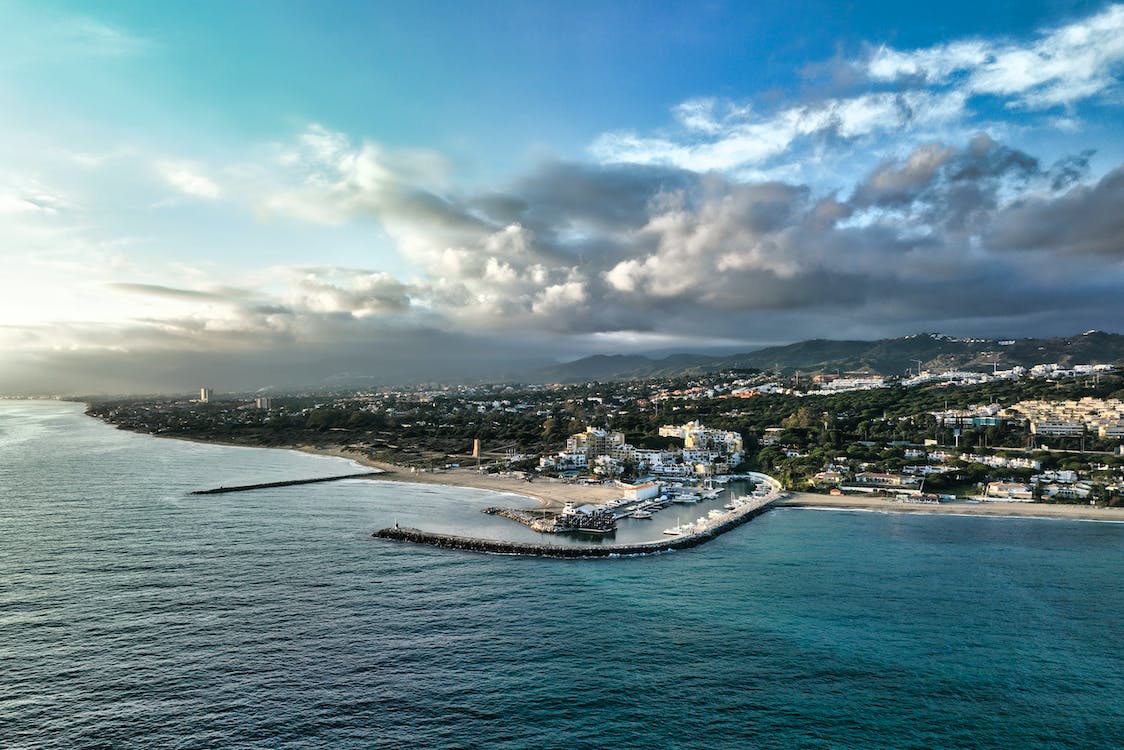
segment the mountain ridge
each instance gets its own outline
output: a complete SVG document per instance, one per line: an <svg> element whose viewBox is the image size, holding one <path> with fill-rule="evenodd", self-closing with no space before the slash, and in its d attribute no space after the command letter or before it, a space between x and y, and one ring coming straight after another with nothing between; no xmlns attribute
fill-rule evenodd
<svg viewBox="0 0 1124 750"><path fill-rule="evenodd" d="M728 370L751 369L789 374L798 370L803 372L874 373L885 375L904 374L908 368L916 372L918 359L925 370L966 369L980 371L995 367L1000 369L1054 362L1064 366L1080 363L1105 364L1124 362L1124 335L1094 330L1066 337L1044 338L962 338L927 332L875 341L814 339L724 356L682 353L655 358L642 355L600 354L531 371L524 376L528 381L541 383L644 379L686 376Z"/></svg>

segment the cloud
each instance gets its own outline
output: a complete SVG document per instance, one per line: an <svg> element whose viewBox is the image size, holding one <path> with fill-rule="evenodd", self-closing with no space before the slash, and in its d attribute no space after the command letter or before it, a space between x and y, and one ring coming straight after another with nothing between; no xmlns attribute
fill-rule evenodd
<svg viewBox="0 0 1124 750"><path fill-rule="evenodd" d="M957 86L970 95L989 95L1006 99L1011 106L1039 109L1072 104L1106 92L1117 85L1117 78L1124 63L1124 5L1110 5L1098 14L1055 29L1043 31L1035 41L1027 44L978 40L958 42L905 52L882 46L856 66L873 81Z"/></svg>
<svg viewBox="0 0 1124 750"><path fill-rule="evenodd" d="M290 300L296 308L318 313L341 313L360 318L387 313L398 313L407 311L411 305L410 287L386 273L344 268L311 268L292 270L300 276L297 283L298 289Z"/></svg>
<svg viewBox="0 0 1124 750"><path fill-rule="evenodd" d="M230 291L204 291L184 289L152 284L119 282L108 284L112 289L166 299L204 301L217 301L224 302L231 301L233 297L245 296L245 292L236 292L232 295Z"/></svg>
<svg viewBox="0 0 1124 750"><path fill-rule="evenodd" d="M434 152L415 150L391 151L372 141L353 144L346 134L330 130L318 124L312 124L292 143L277 146L277 162L288 178L289 185L267 196L260 207L267 213L290 216L317 223L338 224L357 215L386 212L411 216L453 229L475 223L472 217L437 194L447 168L443 159Z"/></svg>
<svg viewBox="0 0 1124 750"><path fill-rule="evenodd" d="M988 246L1002 251L1027 250L1046 252L1063 264L1067 256L1084 255L1124 261L1124 168L1118 167L1093 185L1076 185L1065 193L1029 195L1013 202L997 213L986 237Z"/></svg>
<svg viewBox="0 0 1124 750"><path fill-rule="evenodd" d="M319 275L295 310L393 319L406 324L422 313L450 330L545 332L550 335L653 335L658 331L686 338L702 327L716 337L763 336L767 321L784 315L822 322L848 316L854 326L874 329L888 320L937 320L950 317L949 304L957 299L957 319L987 320L1035 314L1045 298L1073 301L1043 271L1049 260L1018 263L991 242L1018 202L1040 194L1056 201L1059 189L1080 180L1087 154L1064 159L1045 170L1036 158L980 132L961 146L933 140L877 165L840 195L824 195L810 185L776 180L745 182L720 174L664 165L544 163L500 189L442 192L423 176L392 167L396 155L370 143L358 144L319 128L299 159L305 196L313 205L328 196L355 216L372 216L420 271L408 284L366 270L329 282ZM744 114L699 101L681 115L703 132ZM1109 243L1111 226L1093 232Z"/></svg>
<svg viewBox="0 0 1124 750"><path fill-rule="evenodd" d="M590 153L600 162L672 166L697 172L722 171L735 177L778 178L810 171L809 161L831 171L828 165L852 160L856 144L872 149L897 148L921 138L980 129L988 124L979 112L986 111L986 99L996 99L1009 109L1040 110L1066 106L1068 118L1053 118L1054 127L1074 129L1073 108L1080 103L1116 90L1124 61L1124 5L1112 5L1096 15L1044 32L1029 42L971 39L913 50L899 50L883 45L858 58L832 62L827 67L848 73L835 76L845 82L845 95L806 94L803 104L767 108L710 97L692 98L671 109L676 126L654 135L621 130L600 135L590 146Z"/></svg>
<svg viewBox="0 0 1124 750"><path fill-rule="evenodd" d="M38 214L53 215L72 206L70 200L59 192L45 186L34 180L23 180L12 184L4 185L0 183L0 215L9 214Z"/></svg>
<svg viewBox="0 0 1124 750"><path fill-rule="evenodd" d="M101 58L129 58L149 54L160 47L155 40L141 36L121 26L90 15L42 8L38 4L0 3L0 62L18 67L56 62L92 61Z"/></svg>
<svg viewBox="0 0 1124 750"><path fill-rule="evenodd" d="M218 199L222 192L218 184L203 173L200 166L191 162L179 161L161 160L156 162L155 169L167 184L188 196L210 200Z"/></svg>
<svg viewBox="0 0 1124 750"><path fill-rule="evenodd" d="M90 55L119 56L130 56L145 53L153 48L153 41L132 33L123 28L93 17L78 15L72 15L63 20L56 28L60 43L65 48L78 49Z"/></svg>
<svg viewBox="0 0 1124 750"><path fill-rule="evenodd" d="M885 161L856 186L847 205L855 211L874 209L897 212L898 216L921 228L939 226L944 232L961 232L971 229L973 219L984 219L999 204L1003 191L1018 192L1031 178L1049 178L1052 185L1059 183L1057 177L1042 173L1036 159L1021 151L1004 146L985 134L978 134L962 149L936 144L919 145L906 159Z"/></svg>
<svg viewBox="0 0 1124 750"><path fill-rule="evenodd" d="M963 112L965 97L958 92L908 92L871 92L852 97L827 99L817 103L783 109L769 115L758 115L748 109L725 105L730 111L719 119L713 117L714 102L691 102L691 116L684 119L680 110L680 119L688 128L687 138L682 140L640 136L633 133L611 133L600 136L591 146L593 156L602 162L669 165L697 172L734 170L742 167L764 165L788 152L801 142L829 138L851 140L876 134L936 126L957 119Z"/></svg>
<svg viewBox="0 0 1124 750"><path fill-rule="evenodd" d="M266 213L290 200L316 209L290 218L377 225L412 268L408 278L384 270L374 249L367 266L275 266L242 273L242 288L228 287L213 269L194 268L191 283L168 283L124 266L100 289L130 302L130 319L105 328L66 324L8 328L0 338L31 357L66 350L108 369L109 355L149 353L190 370L204 360L221 369L215 351L246 362L245 374L266 372L260 363L297 363L291 373L320 372L322 377L382 365L382 372L441 374L456 352L473 365L449 370L461 374L486 366L490 350L498 361L514 363L520 350L536 357L648 341L689 349L703 342L778 342L818 336L874 336L953 326L955 332L1013 335L1111 326L1124 311L1118 291L1124 280L1120 259L1124 192L1119 171L1088 184L1088 153L1065 157L1044 168L1038 159L983 132L960 142L931 140L887 156L841 190L827 191L797 180L744 181L716 171L702 173L668 165L541 163L506 184L475 190L453 187L437 160L423 159L419 168L403 153L316 127L274 152L282 156L229 188Z"/></svg>
<svg viewBox="0 0 1124 750"><path fill-rule="evenodd" d="M514 330L560 334L676 331L685 336L692 326L706 326L713 336L732 336L756 316L787 313L824 318L846 314L873 325L888 310L938 318L949 314L941 307L970 289L989 288L988 298L1008 304L965 303L985 318L1025 307L1025 293L1038 300L1052 282L1041 274L1043 260L1021 265L989 242L1012 235L1000 225L1012 221L1019 200L1059 200L1058 190L1079 180L1087 155L1074 156L1043 170L1036 158L980 132L961 146L933 140L877 165L840 196L823 194L810 185L783 181L742 182L722 174L662 165L544 163L500 189L442 192L427 175L393 166L398 156L371 143L354 144L342 136L317 127L291 164L300 164L302 198L313 205L328 200L352 215L373 217L420 272L408 284L371 271L317 274L293 309L360 316L390 316L407 321L423 312L452 330ZM681 117L705 132L746 113L715 109L714 102L695 102ZM1111 243L1110 228L1088 224L1103 242Z"/></svg>

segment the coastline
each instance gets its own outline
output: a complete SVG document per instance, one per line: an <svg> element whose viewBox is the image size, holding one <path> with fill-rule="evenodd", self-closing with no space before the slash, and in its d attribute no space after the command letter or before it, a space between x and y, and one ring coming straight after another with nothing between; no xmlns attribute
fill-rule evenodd
<svg viewBox="0 0 1124 750"><path fill-rule="evenodd" d="M531 482L512 476L483 474L464 468L415 473L403 466L370 460L364 456L342 449L295 446L299 451L350 459L365 466L384 471L386 475L370 477L373 481L386 480L457 487L468 487L524 496L538 502L540 508L559 512L566 502L583 503L597 503L615 499L621 495L619 488L612 486L587 486L542 478ZM785 508L859 510L898 513L916 513L1102 521L1124 523L1124 508L1068 504L989 501L976 503L962 502L931 504L896 502L886 498L853 495L835 496L790 491L785 499L774 501L770 508Z"/></svg>
<svg viewBox="0 0 1124 750"><path fill-rule="evenodd" d="M774 502L773 507L840 510L859 510L892 513L911 513L944 514L1002 517L1041 518L1117 522L1124 523L1124 508L1114 507L1097 507L1089 505L990 501L976 503L962 502L931 504L896 502L889 499L866 496L832 496L809 493L791 492L788 498Z"/></svg>
<svg viewBox="0 0 1124 750"><path fill-rule="evenodd" d="M542 510L560 512L568 502L577 505L602 503L620 498L623 494L620 488L613 485L585 485L544 477L531 481L509 474L483 474L471 468L442 469L423 472L417 472L406 466L373 460L361 453L341 446L326 447L306 444L290 445L257 445L241 442L214 440L182 435L160 435L143 432L137 432L150 437L237 448L298 451L305 454L345 459L359 466L383 472L378 475L365 478L372 481L389 481L480 489L522 497ZM117 429L123 429L92 415L87 415Z"/></svg>
<svg viewBox="0 0 1124 750"><path fill-rule="evenodd" d="M525 498L544 510L559 512L569 501L576 504L601 503L620 498L621 488L611 485L585 485L547 478L531 481L509 474L482 474L471 468L442 469L418 473L407 467L387 462L375 461L363 454L343 447L326 447L310 445L265 446L180 436L150 435L152 437L242 448L259 448L300 451L307 454L345 459L361 466L383 472L366 478L371 481L390 481L481 489ZM785 499L774 501L770 507L905 513L942 514L1003 517L1062 519L1124 523L1124 507L1098 507L1086 505L995 501L938 503L930 504L895 502L887 498L853 495L837 496L791 491Z"/></svg>
<svg viewBox="0 0 1124 750"><path fill-rule="evenodd" d="M373 460L362 454L342 448L329 448L306 445L289 447L312 455L331 456L350 460L384 473L366 478L370 481L389 481L491 490L498 493L521 496L537 504L540 509L558 512L569 502L579 505L590 503L597 504L620 498L623 494L621 488L614 485L585 485L547 478L538 478L532 481L508 474L483 474L472 468L443 469L416 473L408 467Z"/></svg>

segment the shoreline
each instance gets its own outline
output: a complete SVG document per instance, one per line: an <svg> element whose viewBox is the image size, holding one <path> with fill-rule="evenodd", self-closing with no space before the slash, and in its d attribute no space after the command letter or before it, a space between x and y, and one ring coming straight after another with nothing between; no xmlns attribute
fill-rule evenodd
<svg viewBox="0 0 1124 750"><path fill-rule="evenodd" d="M373 460L364 455L342 448L328 448L306 445L288 447L307 454L342 458L379 471L379 475L367 477L368 481L384 481L472 488L519 496L537 505L537 509L559 512L569 502L579 505L603 503L623 497L623 489L614 485L585 485L543 477L532 481L509 474L483 474L472 468L441 469L423 472L412 471L409 467Z"/></svg>
<svg viewBox="0 0 1124 750"><path fill-rule="evenodd" d="M442 469L419 473L401 465L373 460L363 454L341 447L325 447L310 445L252 445L182 436L156 435L141 432L151 437L230 447L297 451L305 454L344 459L360 466L376 470L382 473L365 478L370 481L388 481L479 489L522 497L543 510L558 512L570 501L578 505L602 503L622 497L621 489L613 485L583 485L550 478L539 478L532 482L512 475L498 474L482 474L471 468ZM790 491L785 499L774 501L770 507L836 510L854 510L884 512L1027 518L1062 519L1124 523L1124 507L1098 507L1090 505L996 501L937 503L919 503L895 502L885 498L852 495L836 496Z"/></svg>
<svg viewBox="0 0 1124 750"><path fill-rule="evenodd" d="M483 474L471 468L442 469L423 472L414 471L409 467L382 461L376 461L361 453L339 446L326 447L306 444L291 445L256 445L238 442L207 439L183 435L162 435L132 430L125 430L158 439L177 440L201 444L235 448L295 451L308 455L344 459L358 466L375 470L380 474L364 478L371 481L391 481L414 484L425 484L486 490L520 497L537 509L559 513L570 501L576 505L604 503L622 497L623 491L615 485L585 485L544 477L531 481L508 474ZM87 415L115 429L122 428L92 415Z"/></svg>
<svg viewBox="0 0 1124 750"><path fill-rule="evenodd" d="M861 510L897 513L917 513L1004 517L1062 519L1117 522L1124 523L1124 507L1100 507L1076 504L1036 503L1001 501L934 503L918 503L896 502L886 498L852 495L836 496L790 491L786 498L774 501L770 507L839 510ZM329 449L298 445L297 450L318 455L328 455L349 459L366 466L386 472L383 476L369 477L373 481L386 480L491 490L502 493L521 495L539 503L541 509L559 511L566 502L602 502L620 497L620 489L613 486L583 486L545 478L530 482L515 477L481 474L471 469L453 469L422 473L415 473L399 465L374 461L343 449Z"/></svg>
<svg viewBox="0 0 1124 750"><path fill-rule="evenodd" d="M849 496L834 496L809 493L791 492L788 498L775 502L772 507L835 510L855 510L894 513L920 513L925 514L1079 520L1124 523L1124 507L1098 507L1086 505L997 501L934 503L915 503L897 502L884 498Z"/></svg>

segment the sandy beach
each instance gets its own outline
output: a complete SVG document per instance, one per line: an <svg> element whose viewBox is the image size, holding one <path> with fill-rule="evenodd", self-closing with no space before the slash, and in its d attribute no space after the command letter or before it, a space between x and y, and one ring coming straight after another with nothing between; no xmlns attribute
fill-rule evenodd
<svg viewBox="0 0 1124 750"><path fill-rule="evenodd" d="M407 467L369 460L366 456L340 448L322 448L311 446L297 446L298 450L319 455L328 455L345 458L386 473L370 479L477 488L520 495L533 499L544 509L558 511L569 501L578 504L607 502L623 496L621 488L611 485L587 485L550 478L536 478L533 482L508 474L482 474L474 469L466 468L416 472ZM1101 508L1087 505L1014 502L956 502L935 504L894 501L888 498L860 495L834 496L790 491L786 499L774 502L774 507L822 508L879 511L884 512L977 515L1003 517L1029 517L1124 522L1124 508Z"/></svg>
<svg viewBox="0 0 1124 750"><path fill-rule="evenodd" d="M443 469L423 472L416 472L407 467L369 460L365 455L339 448L321 448L310 446L299 446L298 450L319 455L330 455L352 460L362 465L383 471L382 475L370 477L374 481L382 480L461 487L468 487L521 495L538 502L541 508L559 512L568 501L578 505L603 503L623 496L622 488L609 484L597 484L589 485L542 477L536 478L532 481L510 474L483 474L472 468Z"/></svg>
<svg viewBox="0 0 1124 750"><path fill-rule="evenodd" d="M1124 522L1124 508L1100 508L1087 505L1014 502L957 502L934 504L900 502L878 497L849 495L839 496L794 492L785 499L774 504L778 507L806 507L872 510L887 512L914 513L930 513L997 516L1055 518Z"/></svg>

